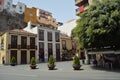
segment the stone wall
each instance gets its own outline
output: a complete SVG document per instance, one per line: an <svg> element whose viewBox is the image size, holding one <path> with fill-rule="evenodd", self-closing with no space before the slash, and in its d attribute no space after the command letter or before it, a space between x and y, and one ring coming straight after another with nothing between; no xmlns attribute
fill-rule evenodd
<svg viewBox="0 0 120 80"><path fill-rule="evenodd" d="M14 14L8 13L5 11L4 11L0 13L0 31L3 31L15 29L21 29L25 27L26 27L26 23L24 23L23 17L25 16L23 14L19 14L15 13Z"/></svg>

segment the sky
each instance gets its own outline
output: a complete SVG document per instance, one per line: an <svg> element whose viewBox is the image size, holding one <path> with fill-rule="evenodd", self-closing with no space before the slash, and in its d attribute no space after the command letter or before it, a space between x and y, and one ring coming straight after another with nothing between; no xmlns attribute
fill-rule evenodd
<svg viewBox="0 0 120 80"><path fill-rule="evenodd" d="M63 23L68 21L72 19L76 19L77 18L75 10L76 9L75 2L74 0L13 0L13 4L16 4L17 2L21 2L27 5L27 7L35 7L41 9L46 10L52 13L53 17L56 18L57 22L63 22Z"/></svg>

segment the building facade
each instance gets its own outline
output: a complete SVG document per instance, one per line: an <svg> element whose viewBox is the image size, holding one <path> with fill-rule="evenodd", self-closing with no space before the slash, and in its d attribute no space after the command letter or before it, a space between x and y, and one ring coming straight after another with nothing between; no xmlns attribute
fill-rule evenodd
<svg viewBox="0 0 120 80"><path fill-rule="evenodd" d="M17 64L25 64L30 63L31 58L34 57L36 58L36 35L32 33L29 33L23 30L16 30L18 29L9 31L6 32L1 34L0 37L0 63L3 63L4 60L4 64L10 64L11 58L14 57L15 57Z"/></svg>
<svg viewBox="0 0 120 80"><path fill-rule="evenodd" d="M12 10L11 11L15 13L22 14L25 12L25 4L20 2L19 1L16 5L12 5Z"/></svg>
<svg viewBox="0 0 120 80"><path fill-rule="evenodd" d="M78 8L76 10L76 15L78 15L83 12L90 7L88 6L92 4L92 0L75 0L75 4Z"/></svg>
<svg viewBox="0 0 120 80"><path fill-rule="evenodd" d="M2 8L9 12L11 11L12 7L13 0L4 0L4 8Z"/></svg>
<svg viewBox="0 0 120 80"><path fill-rule="evenodd" d="M53 29L49 27L46 25L46 26L42 24L33 24L30 22L29 22L27 27L23 29L29 32L33 32L31 33L37 34L37 50L38 48L37 53L37 58L39 62L47 62L51 54L52 55L53 55L56 60L56 61L60 61L60 31L55 29Z"/></svg>
<svg viewBox="0 0 120 80"><path fill-rule="evenodd" d="M61 50L62 56L62 60L68 60L73 59L71 58L75 55L73 54L76 54L77 50L76 48L76 44L75 40L68 36L68 35L61 33L61 38L60 36L61 42ZM66 58L68 59L65 59Z"/></svg>
<svg viewBox="0 0 120 80"><path fill-rule="evenodd" d="M57 26L56 19L52 17L52 13L49 12L41 9L37 9L37 19L38 23L43 24L50 26L52 26L54 28Z"/></svg>
<svg viewBox="0 0 120 80"><path fill-rule="evenodd" d="M31 8L27 8L29 7L25 6L24 18L24 22L28 23L30 21L35 24L37 24L37 15L36 17L37 12L36 14L37 8L33 7Z"/></svg>
<svg viewBox="0 0 120 80"><path fill-rule="evenodd" d="M56 19L52 17L52 13L49 12L41 9L35 8L36 7L28 8L26 5L25 9L24 18L24 22L28 23L30 21L35 24L42 24L47 26L51 26L51 28L56 28L57 24Z"/></svg>
<svg viewBox="0 0 120 80"><path fill-rule="evenodd" d="M0 12L2 12L4 10L8 11L6 12L14 13L23 14L25 10L25 4L24 4L20 2L19 2L15 5L13 4L13 0L0 0Z"/></svg>
<svg viewBox="0 0 120 80"><path fill-rule="evenodd" d="M76 19L72 19L68 21L61 26L57 27L59 28L57 29L61 31L61 38L60 36L61 42L61 50L63 57L67 57L66 56L70 58L74 57L72 56L76 54L77 55L82 59L83 59L84 54L84 50L81 50L81 48L78 43L77 41L79 40L77 38L73 38L71 35L72 29L74 29L76 26Z"/></svg>
<svg viewBox="0 0 120 80"><path fill-rule="evenodd" d="M4 7L4 0L0 0L0 12L2 12Z"/></svg>

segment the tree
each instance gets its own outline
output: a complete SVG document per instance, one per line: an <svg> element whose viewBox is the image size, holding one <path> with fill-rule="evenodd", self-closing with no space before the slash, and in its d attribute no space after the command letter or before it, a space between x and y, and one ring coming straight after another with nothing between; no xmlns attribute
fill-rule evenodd
<svg viewBox="0 0 120 80"><path fill-rule="evenodd" d="M77 36L79 39L79 41L82 47L86 48L90 48L101 49L106 47L115 48L115 49L119 48L120 44L119 42L120 40L120 5L119 7L120 3L120 0L95 0L95 1L87 10L80 14L80 17L77 22L77 26L72 30L72 36Z"/></svg>

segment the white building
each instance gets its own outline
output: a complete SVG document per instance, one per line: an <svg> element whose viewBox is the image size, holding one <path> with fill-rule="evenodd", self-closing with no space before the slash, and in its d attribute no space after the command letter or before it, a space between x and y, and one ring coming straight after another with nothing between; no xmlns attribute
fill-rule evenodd
<svg viewBox="0 0 120 80"><path fill-rule="evenodd" d="M0 0L0 12L4 11L3 10L4 2L4 0Z"/></svg>
<svg viewBox="0 0 120 80"><path fill-rule="evenodd" d="M72 29L76 27L76 19L71 19L73 20L70 20L65 23L61 26L57 27L59 28L57 29L61 31L61 33L67 34L70 38Z"/></svg>
<svg viewBox="0 0 120 80"><path fill-rule="evenodd" d="M20 2L19 1L16 5L12 5L12 10L11 11L19 14L23 14L25 11L25 4Z"/></svg>
<svg viewBox="0 0 120 80"><path fill-rule="evenodd" d="M37 59L41 62L42 60L42 62L46 61L44 62L48 61L49 56L52 55L53 55L56 60L59 61L60 61L60 31L55 29L48 28L48 27L41 24L35 25L30 22L28 22L28 26L25 28L23 29L25 30L32 33L37 34L37 56L38 54Z"/></svg>
<svg viewBox="0 0 120 80"><path fill-rule="evenodd" d="M12 7L13 0L4 0L4 9L8 11L9 13L11 11Z"/></svg>
<svg viewBox="0 0 120 80"><path fill-rule="evenodd" d="M23 14L25 10L25 4L20 2L19 2L15 5L13 4L13 0L0 0L0 12L4 11L3 10L3 9L7 11L7 12L14 13Z"/></svg>
<svg viewBox="0 0 120 80"><path fill-rule="evenodd" d="M2 10L4 9L8 11L9 13L11 11L12 7L12 0L0 0L0 12L4 11Z"/></svg>

